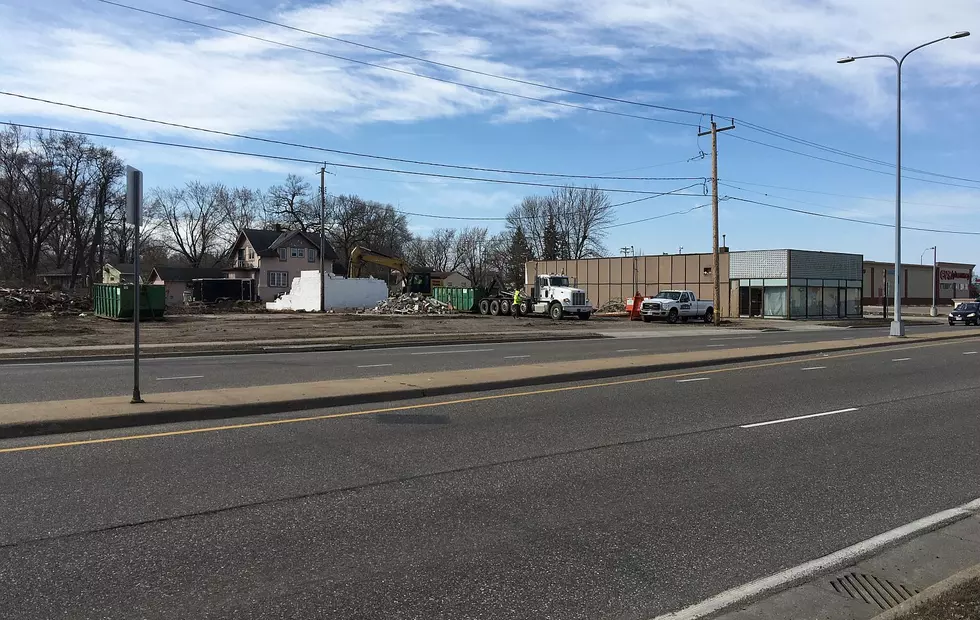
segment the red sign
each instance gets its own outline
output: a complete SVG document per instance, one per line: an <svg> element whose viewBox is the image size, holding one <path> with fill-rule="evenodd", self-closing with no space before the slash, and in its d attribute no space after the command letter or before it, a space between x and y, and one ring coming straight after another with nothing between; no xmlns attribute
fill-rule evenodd
<svg viewBox="0 0 980 620"><path fill-rule="evenodd" d="M941 281L950 281L964 279L969 279L971 275L969 272L962 272L951 270L940 270L939 275Z"/></svg>

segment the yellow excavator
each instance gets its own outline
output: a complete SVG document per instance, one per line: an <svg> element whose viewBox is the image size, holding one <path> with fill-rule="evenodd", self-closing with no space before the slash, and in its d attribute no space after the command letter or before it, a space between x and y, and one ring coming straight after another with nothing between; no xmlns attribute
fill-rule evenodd
<svg viewBox="0 0 980 620"><path fill-rule="evenodd" d="M400 273L402 292L431 295L433 287L443 286L443 280L431 272L417 271L405 260L359 246L352 250L348 267L348 277L353 278L361 277L362 268L368 264L379 265Z"/></svg>

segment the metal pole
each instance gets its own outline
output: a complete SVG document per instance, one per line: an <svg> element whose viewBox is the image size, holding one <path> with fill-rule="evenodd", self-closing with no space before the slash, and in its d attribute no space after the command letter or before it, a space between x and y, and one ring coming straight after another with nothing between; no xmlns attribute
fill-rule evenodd
<svg viewBox="0 0 980 620"><path fill-rule="evenodd" d="M714 325L719 326L721 317L720 308L720 261L719 238L719 214L718 181L717 134L717 124L713 119L711 123L712 147L712 242L713 302L715 310L713 314Z"/></svg>
<svg viewBox="0 0 980 620"><path fill-rule="evenodd" d="M325 265L324 261L325 239L325 175L326 171L325 166L320 168L320 209L319 252L320 295L320 311L325 313Z"/></svg>
<svg viewBox="0 0 980 620"><path fill-rule="evenodd" d="M932 305L930 311L930 316L935 317L937 316L937 289L938 285L937 276L937 245L932 247L934 256L933 259L932 282Z"/></svg>
<svg viewBox="0 0 980 620"><path fill-rule="evenodd" d="M897 337L905 337L904 325L902 321L901 310L902 297L901 290L901 183L902 176L901 161L902 131L901 99L902 87L902 62L899 60L897 74L897 130L896 153L896 193L895 216L895 264L894 317L890 327L890 336Z"/></svg>
<svg viewBox="0 0 980 620"><path fill-rule="evenodd" d="M140 391L140 317L141 303L140 260L140 228L142 221L142 173L135 168L127 167L126 214L128 220L132 222L134 233L133 262L134 278L133 308L134 318L134 378L133 391L131 403L135 404L144 403ZM125 226L122 233L125 234Z"/></svg>

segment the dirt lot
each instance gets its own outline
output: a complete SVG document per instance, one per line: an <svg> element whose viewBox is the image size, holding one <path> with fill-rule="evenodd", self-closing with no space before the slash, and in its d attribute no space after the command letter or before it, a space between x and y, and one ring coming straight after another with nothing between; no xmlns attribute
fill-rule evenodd
<svg viewBox="0 0 980 620"><path fill-rule="evenodd" d="M515 319L508 317L487 317L476 315L434 315L422 316L282 314L175 315L162 322L141 322L141 341L147 344L247 340L327 338L349 336L376 336L388 334L510 333L517 332L540 333L544 331L569 331L585 332L632 327L625 318L596 317L586 322L573 318L555 323L544 317ZM0 315L0 348L39 347L127 344L132 342L133 327L131 322L117 322L92 316Z"/></svg>
<svg viewBox="0 0 980 620"><path fill-rule="evenodd" d="M901 617L901 620L980 620L980 579L974 579L957 587Z"/></svg>

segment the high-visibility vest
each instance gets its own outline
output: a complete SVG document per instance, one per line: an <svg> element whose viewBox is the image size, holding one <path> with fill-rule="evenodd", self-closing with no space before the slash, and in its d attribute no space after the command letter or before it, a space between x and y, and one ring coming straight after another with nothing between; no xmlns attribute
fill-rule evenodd
<svg viewBox="0 0 980 620"><path fill-rule="evenodd" d="M519 290L515 290L513 299L513 303L516 307L520 302L520 292Z"/></svg>

